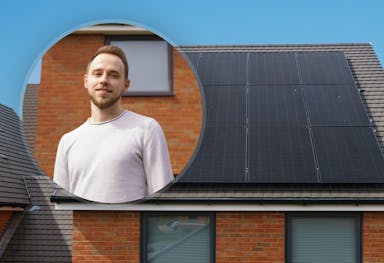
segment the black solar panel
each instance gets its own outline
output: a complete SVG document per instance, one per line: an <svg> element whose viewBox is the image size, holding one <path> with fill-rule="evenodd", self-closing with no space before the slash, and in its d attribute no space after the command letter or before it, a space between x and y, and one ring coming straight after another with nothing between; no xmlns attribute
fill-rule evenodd
<svg viewBox="0 0 384 263"><path fill-rule="evenodd" d="M372 130L370 127L315 127L312 128L322 182L327 183L384 183L384 164L380 149Z"/></svg>
<svg viewBox="0 0 384 263"><path fill-rule="evenodd" d="M312 52L262 53L243 52L235 53L203 53L191 55L192 64L197 65L197 70L202 84L206 105L204 132L199 152L179 182L274 183L345 183L364 182L371 183L384 182L384 161L363 104L344 54L340 52Z"/></svg>
<svg viewBox="0 0 384 263"><path fill-rule="evenodd" d="M360 96L355 85L318 85L316 86L304 85L304 92L307 102L310 120L312 126L367 126L371 125Z"/></svg>
<svg viewBox="0 0 384 263"><path fill-rule="evenodd" d="M308 131L305 127L268 127L258 128L254 125L250 124L249 135L249 182L264 183L293 183L297 182L304 183L314 183L318 182L316 171L316 167L310 139Z"/></svg>
<svg viewBox="0 0 384 263"><path fill-rule="evenodd" d="M246 118L246 90L245 86L208 86L204 88L206 107L206 123L211 126L224 125L230 127L234 123L238 123L245 124Z"/></svg>
<svg viewBox="0 0 384 263"><path fill-rule="evenodd" d="M301 78L302 84L309 84L313 85L320 84L324 85L339 84L350 84L355 83L350 69L344 54L343 52L300 52L296 54L299 67Z"/></svg>
<svg viewBox="0 0 384 263"><path fill-rule="evenodd" d="M246 91L245 86L208 86L204 88L206 101L206 111L204 135L199 152L196 158L186 174L181 178L181 182L245 182L246 150Z"/></svg>
<svg viewBox="0 0 384 263"><path fill-rule="evenodd" d="M283 85L298 84L300 83L299 78L297 65L295 55L293 52L289 53L284 53L272 52L270 53L250 53L249 58L249 75L248 80L250 85Z"/></svg>
<svg viewBox="0 0 384 263"><path fill-rule="evenodd" d="M280 126L293 127L297 126L306 127L307 122L302 91L300 86L295 85L279 86L266 86L249 86L249 121L253 123L257 127L282 127Z"/></svg>
<svg viewBox="0 0 384 263"><path fill-rule="evenodd" d="M201 81L203 85L245 85L247 80L246 76L247 72L247 53L231 53L225 52L221 53L220 52L216 53L202 53L199 62L198 73Z"/></svg>
<svg viewBox="0 0 384 263"><path fill-rule="evenodd" d="M240 183L245 182L245 168L246 164L245 149L245 127L211 126L207 126L200 150L196 158L186 174L181 178L180 182L209 182L213 183L218 182L235 182Z"/></svg>

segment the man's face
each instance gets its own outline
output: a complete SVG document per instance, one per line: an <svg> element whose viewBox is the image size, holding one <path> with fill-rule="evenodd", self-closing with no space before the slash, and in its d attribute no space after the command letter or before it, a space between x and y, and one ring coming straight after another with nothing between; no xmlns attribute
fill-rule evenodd
<svg viewBox="0 0 384 263"><path fill-rule="evenodd" d="M112 54L103 54L103 53L96 56L89 66L88 71L84 76L84 85L88 92L92 103L100 109L106 109L116 104L120 99L123 92L129 88L129 80L126 79L124 75L124 65L120 58Z"/></svg>

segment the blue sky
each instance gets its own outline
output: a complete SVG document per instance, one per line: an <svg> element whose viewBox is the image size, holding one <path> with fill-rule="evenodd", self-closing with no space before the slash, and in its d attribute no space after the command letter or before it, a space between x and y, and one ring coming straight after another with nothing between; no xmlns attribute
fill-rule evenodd
<svg viewBox="0 0 384 263"><path fill-rule="evenodd" d="M97 0L70 0L62 1L40 0L14 0L0 2L2 13L0 20L0 34L2 38L0 53L2 60L0 64L0 74L2 81L0 89L0 102L12 108L20 115L25 87L34 67L45 52L61 38L79 28L97 23L110 22L128 23L146 28L159 35L174 45L199 45L276 44L315 43L335 43L370 42L383 65L384 63L384 1L378 0L365 1L327 0L315 1L293 0L289 1L225 0L163 1Z"/></svg>

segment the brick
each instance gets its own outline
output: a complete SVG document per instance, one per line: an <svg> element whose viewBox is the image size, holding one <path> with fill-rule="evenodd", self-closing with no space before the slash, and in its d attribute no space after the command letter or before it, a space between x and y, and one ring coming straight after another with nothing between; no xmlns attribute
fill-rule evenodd
<svg viewBox="0 0 384 263"><path fill-rule="evenodd" d="M265 212L218 212L216 215L216 262L259 262L263 263L278 262L285 262L285 217L284 213Z"/></svg>
<svg viewBox="0 0 384 263"><path fill-rule="evenodd" d="M140 252L140 212L124 212L102 211L74 211L73 218L73 247L72 258L73 262L139 262Z"/></svg>
<svg viewBox="0 0 384 263"><path fill-rule="evenodd" d="M383 244L384 236L384 212L364 212L363 217L363 224L362 229L363 227L363 247L362 245L363 253L363 262L368 263L377 263L384 262L384 248Z"/></svg>

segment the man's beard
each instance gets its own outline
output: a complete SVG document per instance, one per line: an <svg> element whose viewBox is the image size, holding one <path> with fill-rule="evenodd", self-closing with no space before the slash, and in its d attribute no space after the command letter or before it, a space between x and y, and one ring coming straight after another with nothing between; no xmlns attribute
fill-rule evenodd
<svg viewBox="0 0 384 263"><path fill-rule="evenodd" d="M95 95L89 94L89 97L91 101L92 101L95 106L102 110L105 109L106 109L112 106L119 100L121 96L120 95L116 96L103 98L100 100L97 99Z"/></svg>

